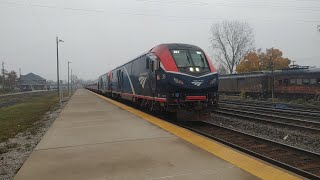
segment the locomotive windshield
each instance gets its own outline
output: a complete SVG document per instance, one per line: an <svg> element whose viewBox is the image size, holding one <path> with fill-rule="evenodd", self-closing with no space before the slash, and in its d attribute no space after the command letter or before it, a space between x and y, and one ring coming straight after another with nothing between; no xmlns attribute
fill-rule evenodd
<svg viewBox="0 0 320 180"><path fill-rule="evenodd" d="M172 50L171 52L178 68L185 67L199 67L204 68L208 67L206 58L205 57L203 52L198 50Z"/></svg>

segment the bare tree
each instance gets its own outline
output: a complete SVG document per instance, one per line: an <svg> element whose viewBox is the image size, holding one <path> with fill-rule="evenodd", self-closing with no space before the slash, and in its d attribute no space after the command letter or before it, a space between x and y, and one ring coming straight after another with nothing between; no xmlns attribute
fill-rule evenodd
<svg viewBox="0 0 320 180"><path fill-rule="evenodd" d="M224 21L221 23L213 24L210 33L210 37L211 45L213 53L215 59L222 63L228 69L231 74L233 73L235 68L239 63L242 58L249 52L255 48L253 46L254 42L254 38L253 29L247 23L238 21Z"/></svg>
<svg viewBox="0 0 320 180"><path fill-rule="evenodd" d="M221 63L217 69L217 73L220 75L226 75L227 74L227 70Z"/></svg>

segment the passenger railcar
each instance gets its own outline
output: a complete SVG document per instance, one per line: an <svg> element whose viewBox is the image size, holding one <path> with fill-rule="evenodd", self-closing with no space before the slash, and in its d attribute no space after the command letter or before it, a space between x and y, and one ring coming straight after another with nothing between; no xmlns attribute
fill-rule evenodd
<svg viewBox="0 0 320 180"><path fill-rule="evenodd" d="M276 97L280 97L291 98L296 97L313 98L315 95L320 93L320 68L305 68L303 69L295 68L293 69L289 69L279 70L272 72L268 71L238 74L224 75L220 76L219 81L219 92L225 94L238 94L242 91L246 92L247 95L251 96L267 98L272 96L272 88Z"/></svg>
<svg viewBox="0 0 320 180"><path fill-rule="evenodd" d="M152 111L163 112L163 111L172 112L185 112L190 111L199 112L216 107L218 100L218 75L210 59L204 51L197 46L185 44L162 44L153 48L127 63L118 67L107 73L99 77L97 91L110 97L117 99L125 99L134 102L137 106L147 108Z"/></svg>

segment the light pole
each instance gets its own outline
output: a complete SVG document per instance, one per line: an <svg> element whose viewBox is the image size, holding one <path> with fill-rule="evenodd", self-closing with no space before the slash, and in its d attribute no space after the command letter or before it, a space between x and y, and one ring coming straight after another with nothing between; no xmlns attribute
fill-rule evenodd
<svg viewBox="0 0 320 180"><path fill-rule="evenodd" d="M4 92L5 84L4 86L5 82L5 75L4 62L2 62L2 89Z"/></svg>
<svg viewBox="0 0 320 180"><path fill-rule="evenodd" d="M68 89L69 97L71 95L70 86L70 78L69 71L70 67L69 69L69 64L73 62L68 61Z"/></svg>
<svg viewBox="0 0 320 180"><path fill-rule="evenodd" d="M73 77L72 68L71 71L71 90L73 94L73 87L74 89L73 84Z"/></svg>
<svg viewBox="0 0 320 180"><path fill-rule="evenodd" d="M59 36L56 36L56 42L57 58L57 87L59 98L59 102L63 101L62 100L60 91L60 87L59 72L59 43L61 42L65 42L57 37Z"/></svg>

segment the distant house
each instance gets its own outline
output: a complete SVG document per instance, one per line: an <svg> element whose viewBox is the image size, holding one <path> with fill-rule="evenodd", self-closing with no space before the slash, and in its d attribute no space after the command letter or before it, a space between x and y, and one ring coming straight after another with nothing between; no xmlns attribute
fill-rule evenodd
<svg viewBox="0 0 320 180"><path fill-rule="evenodd" d="M47 83L46 79L43 78L33 73L30 73L26 75L21 75L21 76L18 80L18 87L23 91L43 90L48 90Z"/></svg>

